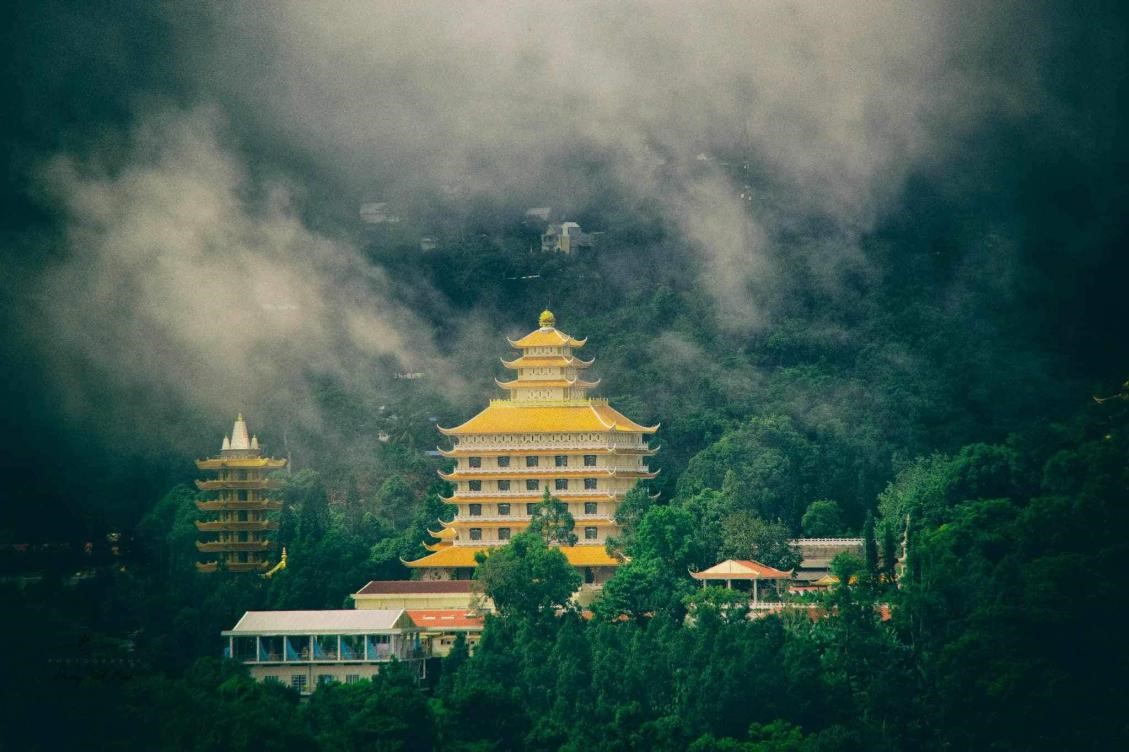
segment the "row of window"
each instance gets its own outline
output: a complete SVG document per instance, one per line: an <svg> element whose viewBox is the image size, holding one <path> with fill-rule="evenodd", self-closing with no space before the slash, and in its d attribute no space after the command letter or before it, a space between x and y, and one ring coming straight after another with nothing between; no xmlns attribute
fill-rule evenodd
<svg viewBox="0 0 1129 752"><path fill-rule="evenodd" d="M305 674L291 674L290 686L300 692L305 692L307 685L307 678ZM334 675L327 674L318 674L318 685L327 685L337 681ZM346 674L345 679L345 684L355 684L359 682L361 678L359 674ZM266 682L281 683L280 678L275 676L268 676L264 678Z"/></svg>
<svg viewBox="0 0 1129 752"><path fill-rule="evenodd" d="M596 540L598 537L598 531L596 527L589 526L583 529L583 536L585 540ZM469 528L469 539L473 541L478 541L482 540L482 528ZM511 536L511 528L503 527L497 530L498 536L498 540L509 540Z"/></svg>
<svg viewBox="0 0 1129 752"><path fill-rule="evenodd" d="M557 455L553 457L555 467L565 467L569 466L569 455ZM583 455L583 467L595 467L597 463L597 455ZM467 458L469 468L481 468L482 464L482 457L478 456L472 456ZM525 456L526 467L539 467L540 457L535 455ZM497 467L509 467L511 458L510 456L503 455L496 457Z"/></svg>
<svg viewBox="0 0 1129 752"><path fill-rule="evenodd" d="M500 516L507 516L511 514L511 504L507 503L500 503L496 505L497 507L497 514ZM584 514L589 515L597 514L597 502L584 502ZM470 516L482 516L482 505L474 503L468 505ZM535 513L537 503L525 503L526 515L531 516Z"/></svg>
<svg viewBox="0 0 1129 752"><path fill-rule="evenodd" d="M560 491L569 490L569 479L554 479L554 489ZM596 490L598 487L598 481L594 478L584 478L582 487L586 490ZM541 489L540 480L536 479L526 479L525 484L526 490L536 491ZM496 481L497 489L501 491L507 491L511 489L511 481L505 479ZM469 480L467 488L471 491L481 491L483 487L481 480Z"/></svg>

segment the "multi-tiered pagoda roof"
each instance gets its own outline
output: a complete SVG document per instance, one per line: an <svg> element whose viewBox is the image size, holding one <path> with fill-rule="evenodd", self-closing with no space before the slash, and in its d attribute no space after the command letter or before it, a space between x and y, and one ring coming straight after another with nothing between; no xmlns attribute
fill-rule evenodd
<svg viewBox="0 0 1129 752"><path fill-rule="evenodd" d="M510 395L494 401L462 425L438 430L453 440L453 446L439 452L457 461L453 471L439 474L455 486L455 492L444 501L458 507L455 518L434 535L435 541L425 545L433 553L407 565L428 570L433 577L465 576L475 565L475 553L501 545L528 525L534 508L546 489L567 505L576 522L577 545L561 548L570 562L597 580L621 562L605 550L605 541L619 532L614 513L624 495L638 480L655 477L643 462L652 453L645 440L658 426L643 426L620 413L603 400L587 395L600 382L580 377L593 363L574 355L586 342L556 329L554 315L547 310L541 314L539 329L508 343L522 354L501 364L515 373L511 380L494 380Z"/></svg>

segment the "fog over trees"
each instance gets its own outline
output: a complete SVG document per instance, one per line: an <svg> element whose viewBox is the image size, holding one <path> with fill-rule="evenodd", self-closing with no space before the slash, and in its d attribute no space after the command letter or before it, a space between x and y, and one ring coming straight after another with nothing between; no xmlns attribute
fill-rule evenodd
<svg viewBox="0 0 1129 752"><path fill-rule="evenodd" d="M10 661L0 717L0 749L616 749L769 750L1109 748L1126 735L1127 652L1118 637L1129 489L1127 174L1125 17L1113 4L633 3L128 3L91 7L52 1L10 3L4 10L8 161L0 212L1 573ZM250 608L338 608L369 579L402 579L448 508L436 425L455 425L494 398L507 337L528 331L547 306L563 331L586 338L600 395L642 425L661 424L648 465L661 471L620 505L617 549L629 557L587 614L566 604L574 573L549 543L568 543L572 519L553 513L482 566L481 582L499 606L473 655L461 643L424 686L396 668L369 682L320 689L307 703L220 660L219 634ZM246 413L268 454L291 460L281 481L278 540L289 550L288 567L272 579L195 573L195 459L212 455L236 412ZM864 535L864 556L835 561L841 582L803 615L750 620L728 593L702 587L687 574L730 556L795 567L788 538ZM539 206L600 236L581 254L541 252Z"/></svg>

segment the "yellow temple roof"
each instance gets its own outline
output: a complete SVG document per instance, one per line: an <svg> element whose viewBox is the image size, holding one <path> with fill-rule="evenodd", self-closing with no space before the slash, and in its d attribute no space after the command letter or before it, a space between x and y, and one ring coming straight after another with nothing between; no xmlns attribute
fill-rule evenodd
<svg viewBox="0 0 1129 752"><path fill-rule="evenodd" d="M641 426L620 413L605 402L594 400L574 405L532 405L502 401L495 401L478 414L460 426L438 429L446 435L504 433L534 433L603 432L652 433L658 430L658 426L649 427Z"/></svg>
<svg viewBox="0 0 1129 752"><path fill-rule="evenodd" d="M433 537L438 539L447 541L455 539L455 530L445 527L437 532L433 532L429 528L427 532ZM443 522L444 526L450 523Z"/></svg>
<svg viewBox="0 0 1129 752"><path fill-rule="evenodd" d="M503 382L495 378L495 383L500 387L504 389L527 388L569 388L571 387L587 389L597 387L599 380L593 382L579 379L541 380L525 380L519 379Z"/></svg>
<svg viewBox="0 0 1129 752"><path fill-rule="evenodd" d="M287 463L287 459L280 459L260 457L230 458L217 457L195 461L198 469L205 470L230 468L239 469L256 469L260 468L275 469L284 467Z"/></svg>
<svg viewBox="0 0 1129 752"><path fill-rule="evenodd" d="M429 567L476 567L475 553L488 549L484 547L464 546L451 546L414 561L404 562L406 566L414 568ZM622 562L608 554L603 546L584 545L559 548L572 566L619 566Z"/></svg>
<svg viewBox="0 0 1129 752"><path fill-rule="evenodd" d="M534 347L560 347L567 346L573 348L582 348L588 339L577 340L551 326L538 329L517 340L507 339L513 348L522 349Z"/></svg>
<svg viewBox="0 0 1129 752"><path fill-rule="evenodd" d="M532 367L587 368L594 364L594 359L585 361L573 356L556 355L550 356L541 355L535 356L522 355L510 361L500 360L506 368L514 369Z"/></svg>
<svg viewBox="0 0 1129 752"><path fill-rule="evenodd" d="M556 455L598 455L605 456L628 455L653 455L658 452L659 447L640 446L642 447L617 447L613 448L603 447L558 448L532 450L527 448L497 449L490 449L488 453L496 455L519 456L534 454L543 456ZM443 457L459 457L469 455L481 455L485 450L479 447L457 446L451 449L436 448Z"/></svg>

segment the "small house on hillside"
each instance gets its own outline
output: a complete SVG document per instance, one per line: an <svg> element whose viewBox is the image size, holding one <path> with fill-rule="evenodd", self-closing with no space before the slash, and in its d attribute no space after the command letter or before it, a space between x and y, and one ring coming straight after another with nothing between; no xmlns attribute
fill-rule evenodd
<svg viewBox="0 0 1129 752"><path fill-rule="evenodd" d="M556 224L550 224L542 235L542 251L547 253L552 252L558 252L570 255L577 253L584 249L592 249L595 244L594 234L584 233L578 223L569 221Z"/></svg>

